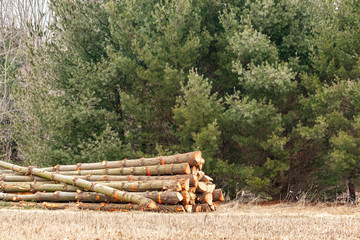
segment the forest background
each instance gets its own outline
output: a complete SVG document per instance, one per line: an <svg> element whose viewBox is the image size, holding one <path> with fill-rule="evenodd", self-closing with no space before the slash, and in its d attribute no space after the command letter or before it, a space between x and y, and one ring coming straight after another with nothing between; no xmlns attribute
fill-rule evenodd
<svg viewBox="0 0 360 240"><path fill-rule="evenodd" d="M0 0L0 131L1 153L6 160L25 165L44 166L82 162L93 162L180 153L201 149L206 160L205 170L232 199L242 191L248 191L275 199L284 198L305 192L313 199L330 200L348 187L353 201L357 183L360 179L360 1L355 0L79 0Z"/></svg>

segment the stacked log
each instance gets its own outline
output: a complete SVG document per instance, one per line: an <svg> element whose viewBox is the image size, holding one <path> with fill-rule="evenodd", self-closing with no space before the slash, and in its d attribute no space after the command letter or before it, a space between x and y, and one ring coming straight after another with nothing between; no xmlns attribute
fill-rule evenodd
<svg viewBox="0 0 360 240"><path fill-rule="evenodd" d="M79 163L75 165L60 165L45 168L23 167L0 161L0 200L15 202L25 201L37 203L48 209L65 209L71 207L82 209L117 211L142 210L150 211L181 212L195 212L214 211L224 199L221 189L217 189L212 179L202 171L202 167L205 162L200 151L153 158L145 158L93 163Z"/></svg>

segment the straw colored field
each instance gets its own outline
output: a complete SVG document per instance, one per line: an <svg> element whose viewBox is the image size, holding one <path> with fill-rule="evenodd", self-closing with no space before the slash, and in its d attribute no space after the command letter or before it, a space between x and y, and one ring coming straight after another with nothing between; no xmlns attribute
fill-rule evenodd
<svg viewBox="0 0 360 240"><path fill-rule="evenodd" d="M348 206L329 207L325 205L310 206L281 204L266 206L231 204L222 205L217 212L208 213L186 214L145 213L137 212L106 212L62 210L58 211L14 209L4 208L0 209L1 222L0 227L0 239L360 239L360 208Z"/></svg>

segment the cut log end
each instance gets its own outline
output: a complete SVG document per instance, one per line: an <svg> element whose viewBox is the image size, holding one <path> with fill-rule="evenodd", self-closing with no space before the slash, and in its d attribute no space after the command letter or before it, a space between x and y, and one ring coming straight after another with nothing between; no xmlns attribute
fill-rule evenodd
<svg viewBox="0 0 360 240"><path fill-rule="evenodd" d="M180 180L181 188L182 190L189 191L190 185L190 179L182 179Z"/></svg>
<svg viewBox="0 0 360 240"><path fill-rule="evenodd" d="M199 194L196 199L198 201L196 202L202 203L206 203L210 205L214 204L213 203L213 198L212 193L202 193L204 194Z"/></svg>
<svg viewBox="0 0 360 240"><path fill-rule="evenodd" d="M214 201L218 202L217 201L223 202L225 200L222 192L222 189L215 189L212 194L213 196L213 201Z"/></svg>
<svg viewBox="0 0 360 240"><path fill-rule="evenodd" d="M187 164L184 170L185 175L186 174L190 174L191 172L191 168L189 164Z"/></svg>
<svg viewBox="0 0 360 240"><path fill-rule="evenodd" d="M195 153L194 151L193 157L197 163L197 167L202 161L203 160L201 151L196 151Z"/></svg>
<svg viewBox="0 0 360 240"><path fill-rule="evenodd" d="M206 192L212 193L212 191L213 193L216 187L216 185L214 184L210 184L208 183L206 187Z"/></svg>
<svg viewBox="0 0 360 240"><path fill-rule="evenodd" d="M143 207L144 210L155 210L159 209L158 205L154 201L150 200L148 204Z"/></svg>
<svg viewBox="0 0 360 240"><path fill-rule="evenodd" d="M206 174L202 171L198 171L197 174L198 180L201 181L202 179L205 175Z"/></svg>
<svg viewBox="0 0 360 240"><path fill-rule="evenodd" d="M185 205L189 204L190 200L190 196L189 192L185 191L182 191L181 194L183 199L182 201L184 205Z"/></svg>
<svg viewBox="0 0 360 240"><path fill-rule="evenodd" d="M209 192L207 191L208 189L208 185L204 182L199 182L197 187L196 192L202 193Z"/></svg>
<svg viewBox="0 0 360 240"><path fill-rule="evenodd" d="M193 205L185 205L184 207L187 213L188 212L190 213L193 212Z"/></svg>
<svg viewBox="0 0 360 240"><path fill-rule="evenodd" d="M176 194L178 198L179 202L183 201L183 199L184 199L182 194L179 192L176 193Z"/></svg>

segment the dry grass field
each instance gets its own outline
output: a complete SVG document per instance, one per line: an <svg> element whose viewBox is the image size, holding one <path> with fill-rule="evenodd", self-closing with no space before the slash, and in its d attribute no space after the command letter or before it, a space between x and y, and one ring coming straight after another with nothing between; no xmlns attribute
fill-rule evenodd
<svg viewBox="0 0 360 240"><path fill-rule="evenodd" d="M254 239L360 239L360 208L349 206L329 206L322 204L312 206L297 204L280 204L263 206L246 204L229 203L221 206L217 212L208 213L178 214L130 212L107 212L63 210L54 211L35 209L17 209L6 207L0 209L1 222L0 227L0 239L128 239Z"/></svg>

